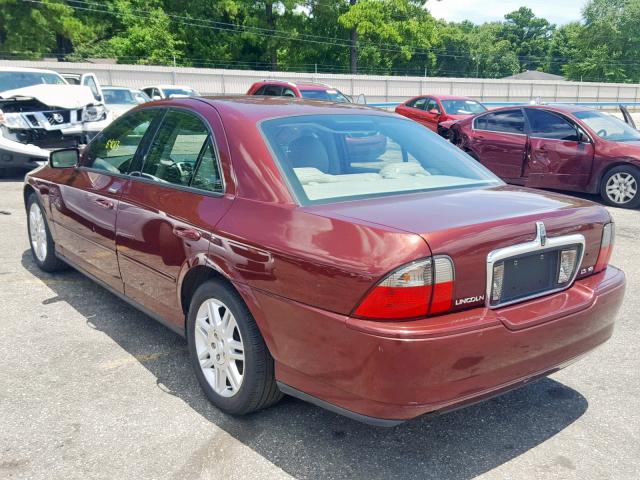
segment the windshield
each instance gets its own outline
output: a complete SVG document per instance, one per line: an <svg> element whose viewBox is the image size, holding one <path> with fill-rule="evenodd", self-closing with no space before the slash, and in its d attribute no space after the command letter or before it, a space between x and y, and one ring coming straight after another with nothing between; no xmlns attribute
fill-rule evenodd
<svg viewBox="0 0 640 480"><path fill-rule="evenodd" d="M351 103L347 97L337 90L332 89L326 90L310 90L300 89L300 92L303 98L335 102L340 103Z"/></svg>
<svg viewBox="0 0 640 480"><path fill-rule="evenodd" d="M131 91L124 89L115 89L103 88L105 103L110 104L138 104Z"/></svg>
<svg viewBox="0 0 640 480"><path fill-rule="evenodd" d="M575 112L574 116L581 120L600 137L606 140L613 141L640 141L640 133L621 120L608 114L599 111L591 110L586 111Z"/></svg>
<svg viewBox="0 0 640 480"><path fill-rule="evenodd" d="M485 112L487 109L483 105L476 101L472 100L455 99L453 100L440 100L443 106L446 113L454 115L473 115Z"/></svg>
<svg viewBox="0 0 640 480"><path fill-rule="evenodd" d="M22 71L12 72L2 71L0 74L0 91L5 91L41 84L66 84L65 80L60 76L53 72L30 72Z"/></svg>
<svg viewBox="0 0 640 480"><path fill-rule="evenodd" d="M399 118L376 115L311 115L274 119L262 122L261 129L300 204L324 203L352 198L366 198L410 192L503 184L499 179L452 144L417 123Z"/></svg>
<svg viewBox="0 0 640 480"><path fill-rule="evenodd" d="M162 90L167 98L174 96L178 97L183 96L200 96L195 90L183 88L163 88Z"/></svg>

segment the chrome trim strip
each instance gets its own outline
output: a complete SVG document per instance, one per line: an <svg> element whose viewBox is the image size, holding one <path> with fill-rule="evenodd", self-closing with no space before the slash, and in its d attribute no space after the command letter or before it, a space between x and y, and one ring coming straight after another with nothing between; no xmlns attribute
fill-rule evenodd
<svg viewBox="0 0 640 480"><path fill-rule="evenodd" d="M555 237L547 237L543 222L536 222L536 238L532 241L520 244L514 245L492 251L487 256L486 287L485 304L487 308L493 309L510 305L565 290L572 286L579 272L585 253L585 237L581 234L577 234ZM545 251L576 245L581 246L580 251L573 276L569 282L563 287L538 293L533 295L502 303L492 305L491 300L493 273L494 264L505 259L539 251Z"/></svg>

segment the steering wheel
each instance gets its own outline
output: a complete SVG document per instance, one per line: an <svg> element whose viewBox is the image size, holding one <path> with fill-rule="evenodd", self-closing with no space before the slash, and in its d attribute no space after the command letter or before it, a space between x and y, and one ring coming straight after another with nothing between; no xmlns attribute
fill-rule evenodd
<svg viewBox="0 0 640 480"><path fill-rule="evenodd" d="M602 129L596 132L599 137L606 137L608 133L606 129Z"/></svg>

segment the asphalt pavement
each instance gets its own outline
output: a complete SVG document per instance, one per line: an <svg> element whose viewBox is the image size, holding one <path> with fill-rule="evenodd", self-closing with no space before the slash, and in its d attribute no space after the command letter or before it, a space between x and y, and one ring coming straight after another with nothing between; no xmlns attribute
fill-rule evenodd
<svg viewBox="0 0 640 480"><path fill-rule="evenodd" d="M557 374L485 403L439 416L426 416L390 429L369 427L289 397L268 410L239 419L223 414L207 402L188 363L185 341L73 270L53 275L39 271L31 259L27 237L21 178L17 175L0 183L0 479L278 479L282 478L335 479L626 479L640 478L640 327L638 318L640 283L640 211L610 210L617 223L617 243L612 263L623 268L628 276L627 296L612 339L584 359Z"/></svg>

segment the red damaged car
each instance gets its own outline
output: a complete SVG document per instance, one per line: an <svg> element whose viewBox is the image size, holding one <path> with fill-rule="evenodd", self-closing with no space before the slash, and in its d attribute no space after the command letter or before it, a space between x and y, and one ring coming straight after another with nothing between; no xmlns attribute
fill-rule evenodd
<svg viewBox="0 0 640 480"><path fill-rule="evenodd" d="M269 406L287 393L359 420L390 426L428 412L443 411L496 395L568 365L610 338L625 289L625 274L609 264L615 229L607 209L587 201L507 185L451 144L415 123L383 111L357 106L261 97L172 99L143 105L119 117L84 149L55 151L48 164L27 175L24 193L34 263L48 273L71 265L131 304L186 337L191 364L206 396L219 408L231 414L243 414ZM385 149L376 156L351 155L345 146L348 136L385 136Z"/></svg>
<svg viewBox="0 0 640 480"><path fill-rule="evenodd" d="M446 138L448 135L449 128L445 122L449 122L464 119L487 111L486 107L472 98L460 96L446 95L426 95L413 98L399 105L395 108L395 112L419 123Z"/></svg>
<svg viewBox="0 0 640 480"><path fill-rule="evenodd" d="M581 106L565 105L537 105L518 107L506 107L451 124L450 140L509 183L525 186L599 194L608 205L633 209L640 206L640 133L628 124L607 113Z"/></svg>

